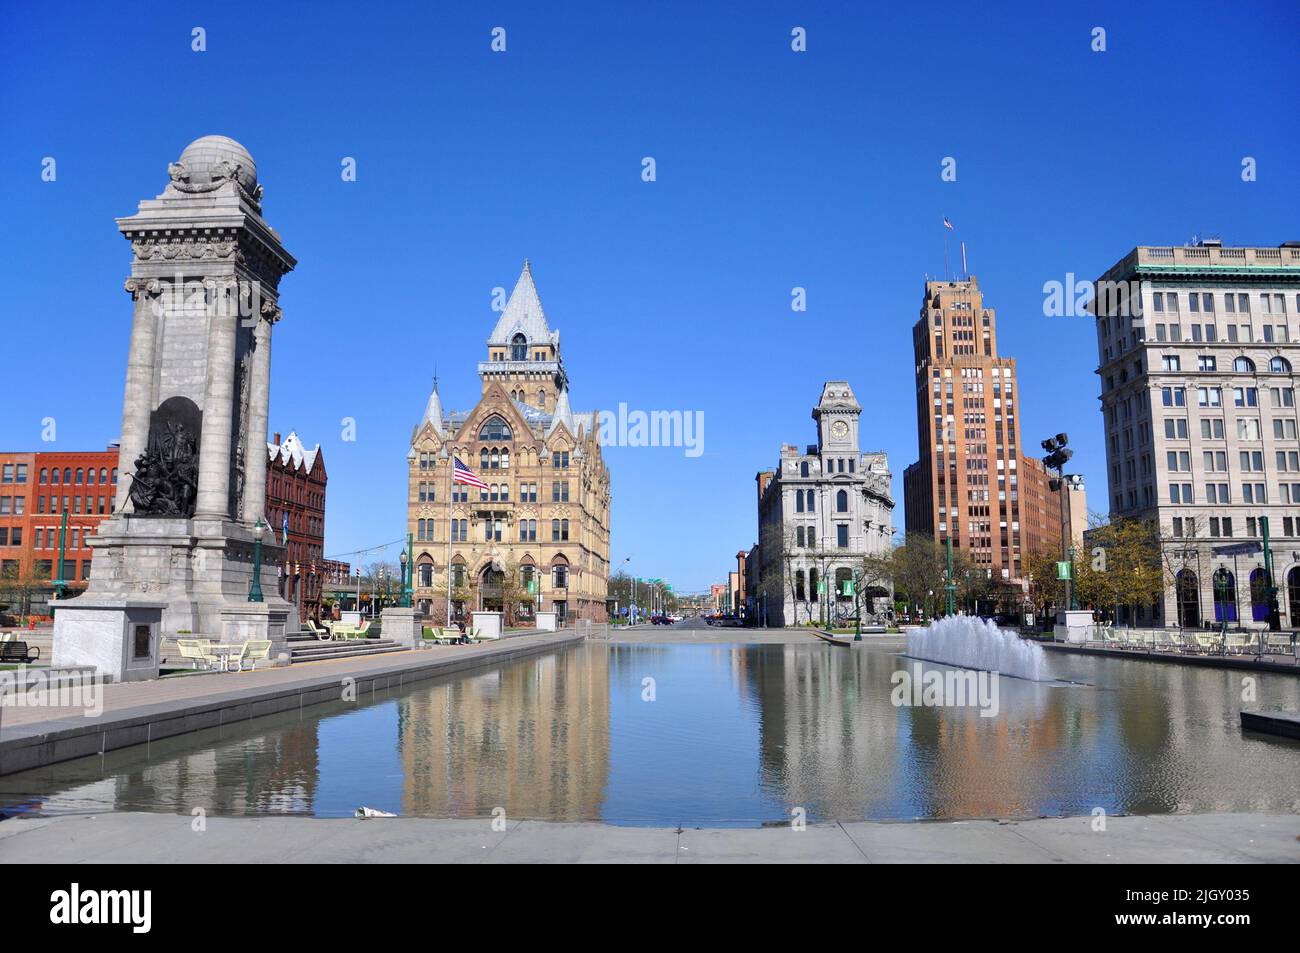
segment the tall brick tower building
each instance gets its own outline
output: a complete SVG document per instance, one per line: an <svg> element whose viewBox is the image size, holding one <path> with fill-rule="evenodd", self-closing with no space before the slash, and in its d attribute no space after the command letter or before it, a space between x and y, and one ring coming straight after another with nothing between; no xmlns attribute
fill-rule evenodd
<svg viewBox="0 0 1300 953"><path fill-rule="evenodd" d="M1024 557L1037 546L1059 551L1060 524L1044 518L1045 501L1056 502L1040 461L1021 455L1015 358L998 356L995 311L985 306L976 277L961 280L927 281L920 316L913 329L915 362L919 460L904 471L904 500L906 531L930 534L939 542L951 538L954 550L964 549L973 563L994 580L1020 581Z"/></svg>

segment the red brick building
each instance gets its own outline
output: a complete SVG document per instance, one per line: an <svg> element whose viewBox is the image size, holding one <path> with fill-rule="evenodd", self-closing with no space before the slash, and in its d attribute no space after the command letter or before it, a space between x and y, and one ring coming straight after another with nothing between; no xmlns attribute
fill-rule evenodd
<svg viewBox="0 0 1300 953"><path fill-rule="evenodd" d="M326 584L326 568L323 554L325 503L327 476L320 445L308 451L294 431L282 443L279 432L267 446L269 456L266 493L266 520L271 534L286 544L286 564L280 567L280 593L287 601L298 606L300 621L321 618L321 596Z"/></svg>
<svg viewBox="0 0 1300 953"><path fill-rule="evenodd" d="M62 579L68 583L66 595L71 597L83 590L90 574L92 551L89 543L99 522L113 513L118 477L118 448L115 444L102 451L0 453L0 602L11 605L10 613L26 609L34 614L44 614L58 574L62 513L68 512Z"/></svg>

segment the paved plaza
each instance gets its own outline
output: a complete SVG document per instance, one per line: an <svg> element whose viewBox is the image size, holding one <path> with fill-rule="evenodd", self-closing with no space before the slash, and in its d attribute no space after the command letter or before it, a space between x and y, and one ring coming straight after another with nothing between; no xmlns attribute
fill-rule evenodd
<svg viewBox="0 0 1300 953"><path fill-rule="evenodd" d="M503 830L493 830L492 820L263 818L207 818L205 831L195 832L191 815L120 814L9 820L0 826L0 859L7 863L627 863L1113 863L1160 864L1300 863L1300 819L1293 815L1233 814L1110 817L1099 832L1092 817L916 823L813 823L800 832L788 828L675 829L507 820Z"/></svg>

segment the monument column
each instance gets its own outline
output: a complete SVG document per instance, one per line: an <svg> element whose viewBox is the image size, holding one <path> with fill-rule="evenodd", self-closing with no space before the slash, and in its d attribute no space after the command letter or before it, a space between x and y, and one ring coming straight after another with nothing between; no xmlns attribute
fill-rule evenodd
<svg viewBox="0 0 1300 953"><path fill-rule="evenodd" d="M254 349L250 398L248 443L243 511L240 516L244 523L252 527L259 518L265 519L265 499L268 452L266 444L269 422L269 387L272 326L281 318L280 308L271 302L264 302L254 330Z"/></svg>
<svg viewBox="0 0 1300 953"><path fill-rule="evenodd" d="M128 477L128 472L134 469L136 459L146 450L154 401L153 387L159 313L156 300L162 289L159 281L132 277L125 281L125 290L132 295L134 302L133 320L126 375L119 459L119 477L115 500L115 512L125 512L132 481Z"/></svg>
<svg viewBox="0 0 1300 953"><path fill-rule="evenodd" d="M235 515L230 513L230 482L232 427L234 404L236 337L238 318L236 304L231 295L233 280L210 280L203 282L209 296L208 307L207 370L198 469L198 484L194 517L198 519L228 519Z"/></svg>

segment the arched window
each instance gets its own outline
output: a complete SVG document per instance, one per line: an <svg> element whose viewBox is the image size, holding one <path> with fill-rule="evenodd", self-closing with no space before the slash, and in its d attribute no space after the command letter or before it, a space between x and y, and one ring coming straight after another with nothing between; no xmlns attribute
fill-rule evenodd
<svg viewBox="0 0 1300 953"><path fill-rule="evenodd" d="M69 467L65 467L63 473L63 481L65 485L72 483L72 469Z"/></svg>
<svg viewBox="0 0 1300 953"><path fill-rule="evenodd" d="M417 567L417 584L421 587L431 587L433 584L434 566L432 560L422 557Z"/></svg>
<svg viewBox="0 0 1300 953"><path fill-rule="evenodd" d="M44 485L48 483L49 479L48 472L47 468L42 468L40 472L40 484Z"/></svg>
<svg viewBox="0 0 1300 953"><path fill-rule="evenodd" d="M802 548L805 544L805 531L803 525L796 526L796 542L798 547Z"/></svg>
<svg viewBox="0 0 1300 953"><path fill-rule="evenodd" d="M105 483L107 474L106 468L100 468L99 475L99 480L100 484Z"/></svg>
<svg viewBox="0 0 1300 953"><path fill-rule="evenodd" d="M538 394L538 405L544 407L545 403L545 389L539 389Z"/></svg>
<svg viewBox="0 0 1300 953"><path fill-rule="evenodd" d="M482 448L480 454L480 469L485 470L489 468L489 452L486 448Z"/></svg>
<svg viewBox="0 0 1300 953"><path fill-rule="evenodd" d="M511 429L504 419L496 414L487 420L480 429L479 436L480 441L508 441L512 439Z"/></svg>
<svg viewBox="0 0 1300 953"><path fill-rule="evenodd" d="M818 595L818 572L816 568L809 569L809 594L811 599L816 599Z"/></svg>
<svg viewBox="0 0 1300 953"><path fill-rule="evenodd" d="M81 468L76 468L76 476L75 478L76 484L80 485L84 483L84 470Z"/></svg>
<svg viewBox="0 0 1300 953"><path fill-rule="evenodd" d="M1268 621L1269 607L1265 574L1263 568L1257 568L1250 573L1249 581L1252 616L1252 621L1261 622Z"/></svg>
<svg viewBox="0 0 1300 953"><path fill-rule="evenodd" d="M846 490L842 489L836 493L836 512L847 512L848 508L848 495Z"/></svg>
<svg viewBox="0 0 1300 953"><path fill-rule="evenodd" d="M508 469L510 465L510 453L509 449L502 449L500 455L500 469Z"/></svg>
<svg viewBox="0 0 1300 953"><path fill-rule="evenodd" d="M490 453L490 469L499 469L500 456L499 455L499 450L493 449Z"/></svg>
<svg viewBox="0 0 1300 953"><path fill-rule="evenodd" d="M96 471L94 467L87 469L86 476L88 485L95 485L96 481Z"/></svg>
<svg viewBox="0 0 1300 953"><path fill-rule="evenodd" d="M1292 368L1290 362L1284 358L1280 357L1273 357L1270 362L1270 373L1287 374L1291 373Z"/></svg>
<svg viewBox="0 0 1300 953"><path fill-rule="evenodd" d="M808 512L815 512L816 507L815 504L815 497L813 489L806 490L806 507Z"/></svg>
<svg viewBox="0 0 1300 953"><path fill-rule="evenodd" d="M1189 569L1182 569L1176 574L1175 585L1179 626L1189 628L1199 627L1200 622L1200 615L1198 581L1196 573Z"/></svg>
<svg viewBox="0 0 1300 953"><path fill-rule="evenodd" d="M1235 359L1233 367L1235 372L1240 373L1255 373L1255 365L1249 358L1243 357L1239 357Z"/></svg>
<svg viewBox="0 0 1300 953"><path fill-rule="evenodd" d="M511 343L511 360L516 361L522 361L527 360L527 342L526 338L521 332L513 336Z"/></svg>
<svg viewBox="0 0 1300 953"><path fill-rule="evenodd" d="M804 512L804 497L802 489L796 489L796 493L795 506L796 512Z"/></svg>
<svg viewBox="0 0 1300 953"><path fill-rule="evenodd" d="M1234 624L1237 620L1237 598L1235 576L1225 568L1221 568L1212 574L1214 602L1214 618L1217 623L1229 622Z"/></svg>
<svg viewBox="0 0 1300 953"><path fill-rule="evenodd" d="M795 601L806 601L804 570L800 569L795 571Z"/></svg>
<svg viewBox="0 0 1300 953"><path fill-rule="evenodd" d="M807 461L800 461L800 476L806 479L809 475L809 465Z"/></svg>
<svg viewBox="0 0 1300 953"><path fill-rule="evenodd" d="M60 485L60 470L57 468L52 468L52 479L51 481L53 485Z"/></svg>

